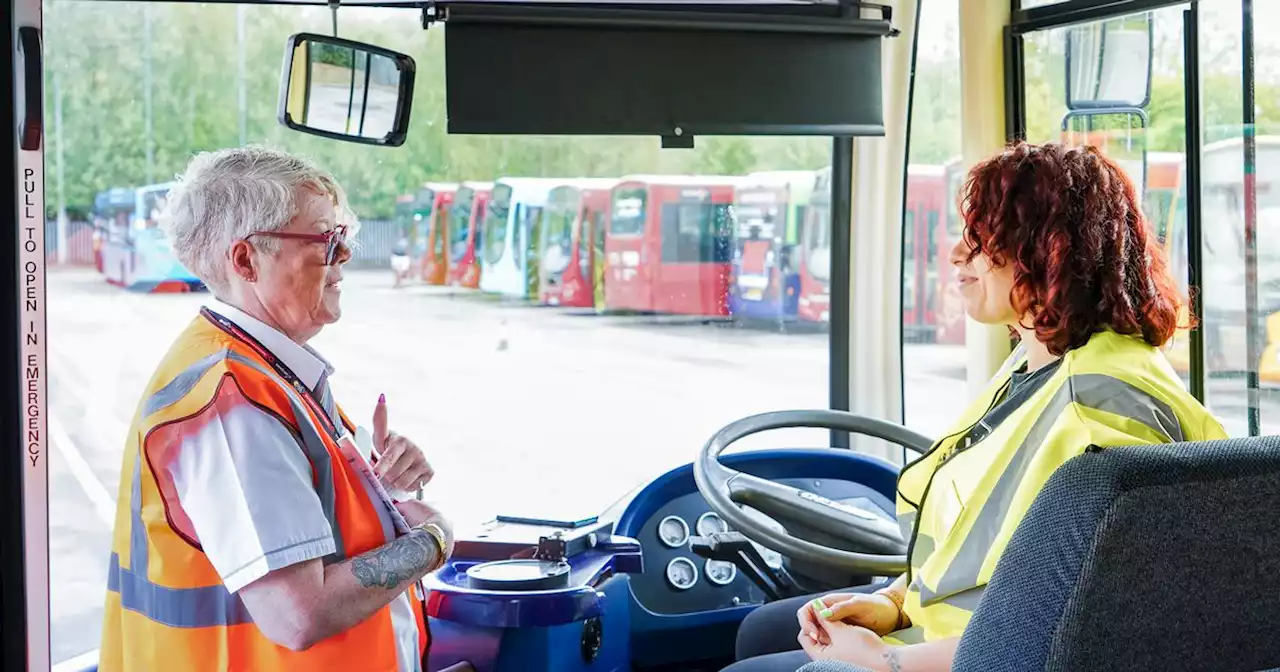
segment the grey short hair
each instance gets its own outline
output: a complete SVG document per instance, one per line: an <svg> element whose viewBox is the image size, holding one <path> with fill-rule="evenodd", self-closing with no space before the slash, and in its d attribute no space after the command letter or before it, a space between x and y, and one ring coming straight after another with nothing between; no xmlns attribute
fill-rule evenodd
<svg viewBox="0 0 1280 672"><path fill-rule="evenodd" d="M332 176L305 159L271 148L251 146L201 153L193 158L168 196L160 221L180 261L217 294L226 290L225 260L233 243L254 233L281 230L297 213L297 190L307 186L330 197L338 208L340 222L348 225L352 238L359 223L347 204L345 193ZM277 241L255 238L255 245L268 250Z"/></svg>

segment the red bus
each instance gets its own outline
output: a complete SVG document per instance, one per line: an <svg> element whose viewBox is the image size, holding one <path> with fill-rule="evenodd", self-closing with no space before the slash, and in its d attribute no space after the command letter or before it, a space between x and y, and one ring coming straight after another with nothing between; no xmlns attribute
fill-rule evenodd
<svg viewBox="0 0 1280 672"><path fill-rule="evenodd" d="M417 197L417 211L415 215L418 233L427 232L421 239L424 246L421 270L421 279L429 285L445 285L448 276L449 256L447 248L449 239L448 227L449 211L452 205L457 186L453 184L427 183L419 191Z"/></svg>
<svg viewBox="0 0 1280 672"><path fill-rule="evenodd" d="M800 286L797 313L799 319L808 322L829 322L831 253L832 246L830 205L831 183L831 169L827 167L817 171L814 187L806 213L803 231L800 237L802 250L799 261Z"/></svg>
<svg viewBox="0 0 1280 672"><path fill-rule="evenodd" d="M580 179L551 190L542 229L539 299L544 305L604 309L603 283L605 227L611 202L612 190L619 182L612 179Z"/></svg>
<svg viewBox="0 0 1280 672"><path fill-rule="evenodd" d="M950 237L946 233L943 214L948 200L944 166L932 165L909 165L903 224L903 258L904 280L902 301L903 317L903 337L905 342L935 342L937 337L938 317L938 297L941 287L943 265L949 268Z"/></svg>
<svg viewBox="0 0 1280 672"><path fill-rule="evenodd" d="M938 301L934 310L936 326L934 342L956 345L965 345L966 316L963 301L954 277L954 270L948 258L951 247L962 237L964 225L960 215L958 198L966 173L966 168L962 159L958 157L947 162L943 168L943 178L945 185L943 219L943 242L945 246L938 271L937 296Z"/></svg>
<svg viewBox="0 0 1280 672"><path fill-rule="evenodd" d="M479 289L481 268L478 252L482 247L482 227L493 184L486 182L464 182L456 190L448 216L449 258L447 273L447 285Z"/></svg>
<svg viewBox="0 0 1280 672"><path fill-rule="evenodd" d="M605 244L608 273L604 288L606 309L708 316L728 316L728 296L732 258L733 222L732 207L737 177L635 176L626 178L613 189L610 218Z"/></svg>

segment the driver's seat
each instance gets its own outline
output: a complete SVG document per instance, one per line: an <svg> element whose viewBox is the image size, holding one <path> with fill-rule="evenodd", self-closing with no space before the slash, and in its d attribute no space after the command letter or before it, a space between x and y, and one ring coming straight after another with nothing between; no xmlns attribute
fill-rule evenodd
<svg viewBox="0 0 1280 672"><path fill-rule="evenodd" d="M1280 436L1207 442L1128 447L1089 452L1067 462L1053 474L1012 537L963 636L952 670L967 672L1157 670L1255 671L1280 667L1280 638L1275 635L1280 609ZM852 672L857 666L815 662L800 669L804 672Z"/></svg>

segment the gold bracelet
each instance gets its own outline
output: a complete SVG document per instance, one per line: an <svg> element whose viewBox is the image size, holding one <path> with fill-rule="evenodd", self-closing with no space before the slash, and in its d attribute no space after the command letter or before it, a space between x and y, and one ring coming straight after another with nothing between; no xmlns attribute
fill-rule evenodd
<svg viewBox="0 0 1280 672"><path fill-rule="evenodd" d="M904 596L898 594L890 588L886 588L876 591L876 594L885 596L893 602L897 608L898 612L897 621L894 630L900 630L908 625L906 618L904 607Z"/></svg>
<svg viewBox="0 0 1280 672"><path fill-rule="evenodd" d="M432 569L433 571L444 565L448 558L446 557L447 539L446 535L442 528L435 522L426 522L418 525L413 528L415 530L421 530L428 534L437 545L438 553L438 561Z"/></svg>

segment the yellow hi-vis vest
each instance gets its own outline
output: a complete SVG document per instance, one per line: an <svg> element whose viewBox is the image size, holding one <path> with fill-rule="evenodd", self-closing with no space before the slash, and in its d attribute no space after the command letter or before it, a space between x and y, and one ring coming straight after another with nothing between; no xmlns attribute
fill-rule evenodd
<svg viewBox="0 0 1280 672"><path fill-rule="evenodd" d="M163 469L153 470L151 464L164 464L166 452L177 449L182 439L231 405L248 401L290 425L312 467L317 493L332 529L337 549L324 564L346 560L386 543L378 513L355 469L347 462L332 434L338 431L303 389L289 384L273 367L274 355L232 326L220 326L202 314L183 332L162 361L143 396L124 453L110 561L99 669L105 672L141 670L283 672L287 670L395 672L399 666L389 605L351 629L296 652L276 644L262 635L238 595L229 593L197 540L190 536L191 527L177 503L173 483ZM419 655L426 653L428 634L422 602L413 589L408 592L419 631ZM349 432L352 424L339 412L341 422Z"/></svg>
<svg viewBox="0 0 1280 672"><path fill-rule="evenodd" d="M904 609L913 626L885 638L892 643L911 643L957 637L963 632L1013 532L1052 473L1062 464L1092 446L1105 447L1227 438L1221 424L1187 392L1163 353L1138 338L1107 331L1094 334L1086 345L1068 352L1049 379L982 439L962 450L955 450L958 443L1000 399L1021 359L1012 359L929 453L904 467L898 481L897 516L905 538L910 539L908 585Z"/></svg>

